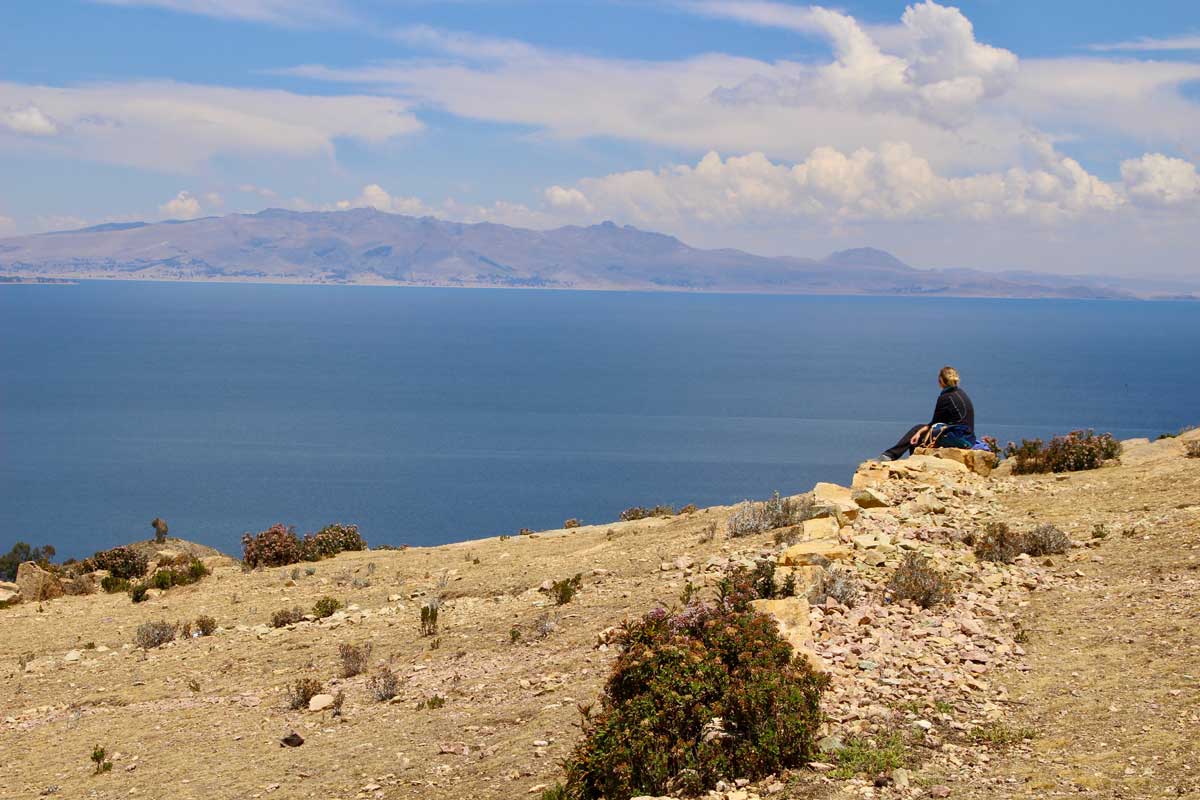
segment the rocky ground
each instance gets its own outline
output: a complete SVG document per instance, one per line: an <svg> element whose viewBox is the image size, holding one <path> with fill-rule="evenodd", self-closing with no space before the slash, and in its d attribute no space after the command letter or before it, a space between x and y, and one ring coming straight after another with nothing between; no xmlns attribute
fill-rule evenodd
<svg viewBox="0 0 1200 800"><path fill-rule="evenodd" d="M213 575L134 606L126 594L77 596L0 608L0 797L359 798L534 798L555 779L578 734L576 704L596 698L616 650L607 644L612 627L657 605L675 603L687 582L711 586L730 565L771 557L804 588L836 568L861 582L861 596L852 606L816 595L770 606L791 642L812 654L832 676L820 760L807 769L750 784L721 787L724 798L1089 796L1101 798L1200 797L1200 632L1200 459L1185 458L1182 440L1128 444L1119 466L1064 476L981 476L945 459L917 458L898 464L863 466L850 487L817 486L814 495L828 515L789 529L729 539L730 506L686 515L400 551L346 553L316 564L247 572L229 559L209 557ZM993 519L1024 529L1050 521L1076 541L1067 553L1001 565L978 561L963 538ZM884 585L909 552L920 552L953 582L953 603L927 608L885 601ZM386 703L374 700L366 674L340 678L339 644L372 644L372 672L387 663L400 677L398 696ZM204 613L221 625L214 635L180 640L145 652L133 645L135 631L144 621L191 621ZM341 710L290 710L285 689L301 676L317 679L328 695L345 694ZM312 604L327 594L349 606L328 619L270 628L273 611ZM437 596L442 600L437 635L420 635L420 606ZM570 602L558 606L544 586L580 574L580 589ZM112 757L113 770L96 776L90 756L98 744ZM280 744L292 732L304 740L297 748Z"/></svg>

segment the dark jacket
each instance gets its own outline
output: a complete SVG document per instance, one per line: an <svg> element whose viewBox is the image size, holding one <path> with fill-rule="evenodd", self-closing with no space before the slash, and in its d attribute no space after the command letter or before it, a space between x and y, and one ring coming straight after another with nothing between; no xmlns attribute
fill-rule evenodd
<svg viewBox="0 0 1200 800"><path fill-rule="evenodd" d="M970 399L962 389L956 386L944 389L938 397L930 425L941 423L951 426L959 425L967 427L973 437L975 425L973 405Z"/></svg>

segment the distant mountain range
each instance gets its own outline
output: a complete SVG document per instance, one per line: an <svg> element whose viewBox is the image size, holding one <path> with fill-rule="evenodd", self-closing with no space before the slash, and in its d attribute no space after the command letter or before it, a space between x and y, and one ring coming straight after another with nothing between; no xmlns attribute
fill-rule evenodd
<svg viewBox="0 0 1200 800"><path fill-rule="evenodd" d="M393 284L460 287L528 287L574 289L669 290L776 293L1091 298L1133 297L1129 291L1096 280L1029 273L992 273L968 269L915 269L885 251L865 247L841 251L822 259L759 256L733 249L705 250L690 247L673 237L607 222L587 227L569 226L540 232L490 223L466 224L391 214L369 209L306 213L271 208L255 214L235 214L184 221L116 223L77 230L0 239L0 273L33 277L113 278Z"/></svg>

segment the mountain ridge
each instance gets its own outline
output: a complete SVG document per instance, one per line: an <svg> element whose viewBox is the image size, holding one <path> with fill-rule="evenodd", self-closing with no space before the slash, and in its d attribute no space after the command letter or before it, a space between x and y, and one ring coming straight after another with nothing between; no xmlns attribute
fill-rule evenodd
<svg viewBox="0 0 1200 800"><path fill-rule="evenodd" d="M674 236L607 221L588 226L570 225L548 230L534 230L490 222L465 223L387 213L373 209L304 212L273 208L257 212L158 222L107 223L86 228L0 239L0 270L28 277L131 278L162 280L243 280L314 283L364 283L433 286L792 293L1014 297L1128 298L1131 292L1095 281L1026 272L992 273L969 269L918 269L880 249L860 247L837 251L821 259L793 256L762 256L731 248L708 250L693 248Z"/></svg>

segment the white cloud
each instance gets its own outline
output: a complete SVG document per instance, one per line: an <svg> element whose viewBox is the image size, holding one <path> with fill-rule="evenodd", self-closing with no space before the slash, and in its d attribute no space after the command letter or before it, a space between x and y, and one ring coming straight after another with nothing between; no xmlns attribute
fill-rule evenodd
<svg viewBox="0 0 1200 800"><path fill-rule="evenodd" d="M30 105L22 108L10 108L0 112L0 126L16 133L34 136L53 136L59 132L57 124L36 106Z"/></svg>
<svg viewBox="0 0 1200 800"><path fill-rule="evenodd" d="M1055 224L1120 207L1125 201L1116 189L1086 172L1077 162L1037 143L1031 150L1040 163L1036 168L1012 168L1003 172L980 173L959 177L944 177L905 143L886 143L876 150L862 149L847 153L832 147L817 148L804 161L795 164L775 163L760 152L724 159L712 151L694 166L678 165L655 171L640 170L581 180L573 187L552 187L545 193L551 206L560 211L590 213L652 227L676 228L681 223L726 227L777 224L787 220L810 219L833 224L926 219L963 220L1023 219L1041 224Z"/></svg>
<svg viewBox="0 0 1200 800"><path fill-rule="evenodd" d="M59 136L25 140L29 146L48 148L48 152L75 158L171 171L190 171L217 154L296 157L333 156L337 138L351 138L371 144L420 130L421 124L402 101L392 98L351 95L313 96L274 90L242 89L162 82L107 84L62 88L0 82L0 108L30 98L45 115L59 123Z"/></svg>
<svg viewBox="0 0 1200 800"><path fill-rule="evenodd" d="M426 206L420 199L413 197L393 196L379 185L374 183L364 186L359 196L351 200L338 201L333 207L339 210L354 208L372 208L386 212L416 216L433 215L434 210Z"/></svg>
<svg viewBox="0 0 1200 800"><path fill-rule="evenodd" d="M334 24L341 25L352 24L356 19L343 3L336 0L249 0L91 0L100 4L128 7L152 7L178 12L227 19L257 22L290 27L305 27Z"/></svg>
<svg viewBox="0 0 1200 800"><path fill-rule="evenodd" d="M201 216L202 209L200 200L189 192L185 190L179 192L176 196L159 207L160 214L166 219L192 219Z"/></svg>
<svg viewBox="0 0 1200 800"><path fill-rule="evenodd" d="M1088 48L1094 51L1127 51L1144 52L1167 51L1193 51L1200 50L1200 34L1186 34L1177 36L1160 38L1146 37L1112 43L1093 44Z"/></svg>
<svg viewBox="0 0 1200 800"><path fill-rule="evenodd" d="M242 193L247 194L253 194L265 199L273 199L278 196L276 192L268 188L257 186L253 184L246 183L238 186L237 190Z"/></svg>
<svg viewBox="0 0 1200 800"><path fill-rule="evenodd" d="M1122 161L1121 172L1128 194L1134 201L1148 205L1167 206L1183 204L1200 200L1200 177L1196 165L1184 160L1156 153L1144 155L1140 158Z"/></svg>

